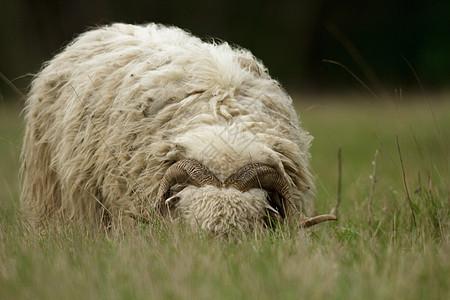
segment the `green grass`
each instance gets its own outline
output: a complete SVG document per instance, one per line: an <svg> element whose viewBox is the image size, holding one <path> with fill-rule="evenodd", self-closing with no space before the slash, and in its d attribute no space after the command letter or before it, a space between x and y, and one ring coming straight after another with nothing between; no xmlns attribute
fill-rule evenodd
<svg viewBox="0 0 450 300"><path fill-rule="evenodd" d="M20 213L18 171L23 122L19 115L21 107L0 104L0 299L30 298L35 299L137 299L152 298L249 299L300 299L450 299L449 179L450 95L433 100L432 108L420 97L411 103L408 98L399 103L379 102L375 100L354 98L339 104L311 98L299 99L298 109L304 126L315 138L312 148L312 163L317 185L317 209L319 213L328 213L335 203L337 184L337 148L342 147L343 177L342 201L339 222L321 224L314 228L292 232L285 230L242 238L242 242L228 242L190 233L183 228L149 227L117 239L66 225L44 236L31 231ZM377 165L372 222L367 222L368 206L375 149L380 149ZM416 218L415 227L406 196L395 136L399 139L408 188Z"/></svg>

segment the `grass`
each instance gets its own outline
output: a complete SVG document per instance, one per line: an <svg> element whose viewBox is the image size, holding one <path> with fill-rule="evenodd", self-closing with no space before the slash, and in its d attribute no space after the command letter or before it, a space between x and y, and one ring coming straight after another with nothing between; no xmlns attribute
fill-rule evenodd
<svg viewBox="0 0 450 300"><path fill-rule="evenodd" d="M292 232L285 230L242 238L240 243L231 243L192 233L183 228L161 227L147 227L118 239L66 225L51 233L40 235L30 230L20 213L19 196L19 157L23 126L19 105L0 104L0 299L32 298L37 299L135 299L152 298L247 299L300 299L450 299L449 173L450 102L447 95L436 99L431 107L421 99L404 99L400 102L379 102L361 97L348 97L348 101L335 102L304 97L297 103L303 125L315 138L312 148L312 167L316 176L318 213L328 213L335 203L337 186L337 149L342 146L343 168L342 202L339 222L321 224L314 228ZM367 221L369 196L372 183L373 162L376 149L381 149L378 158L371 222ZM398 135L405 177L416 219L415 227L406 196L396 139Z"/></svg>

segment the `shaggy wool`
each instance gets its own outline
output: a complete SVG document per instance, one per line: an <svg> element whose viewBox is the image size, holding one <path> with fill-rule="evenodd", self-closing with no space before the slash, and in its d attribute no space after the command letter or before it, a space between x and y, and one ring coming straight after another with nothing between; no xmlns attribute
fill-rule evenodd
<svg viewBox="0 0 450 300"><path fill-rule="evenodd" d="M149 221L155 217L154 204L160 181L169 167L183 158L197 159L222 181L248 163L263 163L275 167L289 183L293 206L301 216L313 213L312 195L313 185L309 168L309 148L312 137L301 128L290 98L275 80L270 77L266 68L249 51L231 46L226 43L205 42L178 28L152 24L142 26L115 24L84 32L44 66L32 83L25 112L27 124L22 156L24 180L22 197L26 211L37 227L60 220L88 223L94 226L109 227L131 226L141 217ZM209 186L183 186L174 191L179 199L174 208L172 218L182 220L191 226L218 233L233 229L248 231L262 223L267 213L267 192L260 189L252 189L246 192Z"/></svg>

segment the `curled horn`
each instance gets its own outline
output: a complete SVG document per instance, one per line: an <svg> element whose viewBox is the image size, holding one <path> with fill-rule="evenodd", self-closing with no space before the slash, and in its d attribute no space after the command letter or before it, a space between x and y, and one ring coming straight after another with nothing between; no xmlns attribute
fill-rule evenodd
<svg viewBox="0 0 450 300"><path fill-rule="evenodd" d="M253 188L261 188L269 191L278 193L283 200L279 203L274 203L279 209L283 218L285 215L285 208L284 204L290 202L291 197L288 183L280 173L274 168L265 164L255 163L254 164L250 164L243 167L226 179L225 184L224 185L229 188L234 188L242 192L245 192Z"/></svg>
<svg viewBox="0 0 450 300"><path fill-rule="evenodd" d="M274 203L280 210L281 217L285 217L286 211L285 203L290 203L291 195L290 197L289 185L282 175L274 168L264 164L256 163L244 166L226 180L224 185L229 188L234 188L243 192L247 191L252 188L262 188L268 191L276 192L283 198L281 203ZM302 228L310 227L323 222L330 221L336 221L337 219L336 215L330 214L323 214L325 215L320 215L303 219L298 226Z"/></svg>
<svg viewBox="0 0 450 300"><path fill-rule="evenodd" d="M169 167L161 181L157 195L156 207L163 215L166 207L165 202L169 191L172 186L179 183L187 183L199 187L203 185L211 185L219 187L223 184L202 164L196 160L192 159L182 159Z"/></svg>

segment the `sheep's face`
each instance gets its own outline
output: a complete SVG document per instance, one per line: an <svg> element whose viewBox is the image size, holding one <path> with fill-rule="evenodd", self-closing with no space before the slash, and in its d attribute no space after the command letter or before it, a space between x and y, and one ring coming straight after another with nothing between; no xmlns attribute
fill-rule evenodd
<svg viewBox="0 0 450 300"><path fill-rule="evenodd" d="M172 219L184 222L193 228L205 230L217 234L227 233L235 231L246 232L270 226L285 216L285 208L290 199L290 192L289 185L286 179L278 170L274 163L277 159L271 157L265 144L253 139L251 133L241 131L237 138L227 133L222 126L208 126L194 130L175 139L177 147L183 154L184 158L180 159L168 168L161 182L157 198L158 207L164 215L170 215ZM237 139L250 142L245 143L241 142L236 143ZM212 146L216 152L207 152Z"/></svg>
<svg viewBox="0 0 450 300"><path fill-rule="evenodd" d="M179 218L186 223L192 228L199 228L217 234L227 233L231 231L246 232L261 228L267 224L268 217L266 207L268 207L267 194L264 190L258 189L252 189L246 192L242 192L232 188L219 188L209 185L201 187L189 186L176 194L174 202L176 202L173 212L175 218Z"/></svg>

